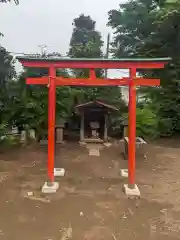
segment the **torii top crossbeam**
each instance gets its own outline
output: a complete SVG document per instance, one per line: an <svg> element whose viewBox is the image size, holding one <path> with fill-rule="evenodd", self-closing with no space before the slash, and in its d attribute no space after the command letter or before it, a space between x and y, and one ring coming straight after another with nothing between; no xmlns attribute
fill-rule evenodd
<svg viewBox="0 0 180 240"><path fill-rule="evenodd" d="M113 59L104 59L106 58L96 59L92 58L90 59L80 58L76 59L70 58L49 58L45 57L43 58L35 57L21 56L16 58L22 63L24 67L43 68L51 68L49 67L58 68L79 68L90 69L89 78L83 79L71 78L67 80L67 78L60 77L56 77L56 85L69 85L74 86L72 85L85 86L108 86L128 85L130 78L112 79L108 79L112 81L104 81L105 79L100 78L96 78L95 74L93 70L96 69L132 69L130 68L139 69L152 69L163 68L166 63L171 59L169 58L156 58L148 59L150 58L138 59L131 58ZM27 84L49 84L49 75L48 77L36 78L27 78ZM141 78L134 79L134 85L155 85L159 84L159 81L155 81L155 79L146 79L146 82Z"/></svg>
<svg viewBox="0 0 180 240"><path fill-rule="evenodd" d="M54 64L55 67L60 68L89 68L87 69L96 68L106 68L110 69L119 68L129 68L132 63L133 67L140 68L161 68L165 65L162 63L165 63L171 60L171 58L118 58L114 59L106 58L71 58L57 57L59 58L53 57L44 57L22 56L18 56L17 58L24 66L31 67L49 67L49 64Z"/></svg>
<svg viewBox="0 0 180 240"><path fill-rule="evenodd" d="M44 58L28 56L20 56L16 58L22 63L24 67L43 68L49 68L49 75L44 77L36 78L27 78L26 81L27 84L44 84L49 87L48 114L48 174L51 181L55 180L54 179L54 152L55 124L55 120L56 86L62 86L66 85L73 86L119 86L124 85L129 86L129 139L128 156L129 184L132 188L135 183L135 151L136 129L136 86L156 86L160 84L160 79L148 79L135 76L137 69L159 69L164 67L171 59L169 58L143 58L145 59L139 58L105 59L106 58L96 59L91 58L87 59L81 58L76 59L70 58ZM130 69L129 77L118 79L104 79L96 77L95 69ZM56 68L89 69L89 78L65 78L56 76Z"/></svg>

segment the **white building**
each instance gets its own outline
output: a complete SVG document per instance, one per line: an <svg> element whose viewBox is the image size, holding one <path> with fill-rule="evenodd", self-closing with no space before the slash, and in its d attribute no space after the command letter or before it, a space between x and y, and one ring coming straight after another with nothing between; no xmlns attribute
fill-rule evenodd
<svg viewBox="0 0 180 240"><path fill-rule="evenodd" d="M122 94L122 98L127 104L129 101L129 87L125 86L122 86L121 89ZM143 101L145 99L143 99L141 94L138 93L140 92L136 92L136 101L139 102ZM138 88L137 89L138 91Z"/></svg>
<svg viewBox="0 0 180 240"><path fill-rule="evenodd" d="M109 69L108 72L108 78L117 79L117 78L128 77L129 75L129 70L125 69ZM121 86L120 89L122 94L122 98L128 105L129 99L129 87L127 86ZM141 102L139 101L143 101L143 98L142 97L138 92L136 96L136 101ZM135 88L138 89L138 88L139 87Z"/></svg>
<svg viewBox="0 0 180 240"><path fill-rule="evenodd" d="M129 102L129 87L125 86L121 86L123 87L120 87L122 95L122 99L127 103Z"/></svg>

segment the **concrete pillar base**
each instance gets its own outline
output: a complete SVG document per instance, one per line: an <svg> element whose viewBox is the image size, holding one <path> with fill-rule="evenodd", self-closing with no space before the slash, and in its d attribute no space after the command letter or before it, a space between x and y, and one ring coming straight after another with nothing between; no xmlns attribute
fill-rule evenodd
<svg viewBox="0 0 180 240"><path fill-rule="evenodd" d="M140 197L140 191L137 185L135 183L134 188L130 188L128 184L124 184L124 186L123 186L125 194L130 197L132 196L133 197Z"/></svg>
<svg viewBox="0 0 180 240"><path fill-rule="evenodd" d="M42 188L42 193L55 193L59 187L59 183L57 182L51 182L53 183L49 182L45 182Z"/></svg>
<svg viewBox="0 0 180 240"><path fill-rule="evenodd" d="M121 177L124 178L128 178L128 169L121 169L120 172Z"/></svg>
<svg viewBox="0 0 180 240"><path fill-rule="evenodd" d="M54 168L54 176L57 177L63 177L65 174L65 169L63 168Z"/></svg>

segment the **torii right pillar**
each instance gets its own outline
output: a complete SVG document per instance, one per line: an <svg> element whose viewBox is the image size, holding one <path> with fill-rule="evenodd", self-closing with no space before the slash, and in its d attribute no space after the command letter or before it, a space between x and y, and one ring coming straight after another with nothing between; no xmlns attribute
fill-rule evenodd
<svg viewBox="0 0 180 240"><path fill-rule="evenodd" d="M128 177L128 184L124 184L124 190L126 195L129 196L135 196L140 197L140 191L138 187L135 183L135 173L136 153L136 86L156 86L160 85L160 80L158 79L151 79L147 80L142 78L137 78L136 75L136 68L132 66L130 69L129 79L129 125L128 130L129 128L128 135L128 171L124 169L125 170L121 170L122 176L124 175L124 177Z"/></svg>
<svg viewBox="0 0 180 240"><path fill-rule="evenodd" d="M129 180L129 187L133 189L135 186L135 168L136 144L135 146L136 140L136 87L133 79L137 78L136 77L136 69L130 69L130 78L131 78L129 86L129 131L128 135L129 139L128 145L129 143L128 152L128 158Z"/></svg>
<svg viewBox="0 0 180 240"><path fill-rule="evenodd" d="M136 77L136 69L131 67L130 72L129 92L129 113L128 140L128 173L129 183L124 185L124 188L126 195L131 196L140 196L140 191L138 187L135 183L135 170L136 150L136 85L135 81Z"/></svg>

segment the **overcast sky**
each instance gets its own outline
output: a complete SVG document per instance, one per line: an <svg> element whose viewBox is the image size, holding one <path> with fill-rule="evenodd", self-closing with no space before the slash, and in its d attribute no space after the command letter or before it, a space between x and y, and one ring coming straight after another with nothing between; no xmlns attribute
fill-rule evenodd
<svg viewBox="0 0 180 240"><path fill-rule="evenodd" d="M28 53L37 52L41 51L38 45L46 44L48 46L47 51L52 52L57 51L64 55L65 55L68 50L73 27L72 25L73 19L82 13L89 15L96 21L96 29L101 32L103 40L105 41L109 32L113 31L106 26L108 18L108 11L112 9L117 9L119 4L124 0L20 0L20 3L17 7L14 3L8 4L0 4L0 32L4 33L4 38L0 38L0 44L8 49L8 51L19 53L23 52Z"/></svg>

